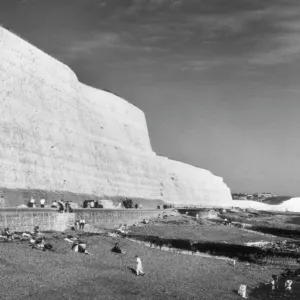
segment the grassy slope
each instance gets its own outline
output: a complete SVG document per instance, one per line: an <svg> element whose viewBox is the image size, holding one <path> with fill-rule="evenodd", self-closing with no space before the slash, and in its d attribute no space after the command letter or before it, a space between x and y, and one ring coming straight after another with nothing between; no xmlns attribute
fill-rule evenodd
<svg viewBox="0 0 300 300"><path fill-rule="evenodd" d="M86 239L93 256L88 256L76 253L70 252L70 244L62 240L50 241L59 249L59 253L43 252L30 249L27 243L1 243L0 260L1 265L0 274L1 299L43 299L48 300L53 299L108 299L184 299L198 299L202 300L219 299L240 299L234 291L240 284L245 283L252 287L262 281L268 279L273 272L279 273L279 269L262 269L255 265L248 266L240 262L235 268L226 261L183 255L155 250L142 245L122 240L122 245L126 251L125 255L120 256L109 251L117 239L95 236ZM137 278L127 267L135 267L134 257L138 253L142 259L146 276Z"/></svg>
<svg viewBox="0 0 300 300"><path fill-rule="evenodd" d="M300 220L299 213L293 214L295 213L275 212L257 212L253 213L241 212L227 212L224 216L235 221L247 223L252 224L256 226L261 226L282 229L300 230Z"/></svg>
<svg viewBox="0 0 300 300"><path fill-rule="evenodd" d="M179 226L174 224L183 218L181 217L169 217L168 220L156 223L152 223L146 226L138 227L132 227L130 231L134 234L143 235L151 235L158 236L164 238L168 238L189 239L197 241L211 241L220 242L225 241L231 244L244 244L245 242L254 241L268 240L273 241L275 238L266 236L263 237L254 232L250 232L234 227L230 226L216 225L200 225L195 222L191 221L190 222L191 218L185 218L190 219L189 222L190 226Z"/></svg>

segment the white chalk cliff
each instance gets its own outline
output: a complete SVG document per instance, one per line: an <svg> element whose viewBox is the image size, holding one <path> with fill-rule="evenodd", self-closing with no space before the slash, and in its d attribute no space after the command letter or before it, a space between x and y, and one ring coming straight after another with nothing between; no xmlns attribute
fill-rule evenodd
<svg viewBox="0 0 300 300"><path fill-rule="evenodd" d="M145 117L142 111L128 102L108 92L90 87L79 82L74 72L68 67L0 26L0 188L8 190L33 189L45 191L62 191L102 197L134 197L147 200L158 199L172 203L228 205L231 201L230 190L221 178L206 170L158 156L152 151Z"/></svg>

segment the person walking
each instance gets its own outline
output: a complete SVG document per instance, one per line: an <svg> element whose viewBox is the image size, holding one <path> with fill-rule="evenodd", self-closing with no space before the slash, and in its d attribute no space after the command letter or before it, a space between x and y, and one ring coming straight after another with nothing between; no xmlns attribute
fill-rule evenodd
<svg viewBox="0 0 300 300"><path fill-rule="evenodd" d="M144 276L145 274L143 270L142 264L141 260L138 255L134 256L136 257L137 264L136 269L136 275L139 276L139 275Z"/></svg>

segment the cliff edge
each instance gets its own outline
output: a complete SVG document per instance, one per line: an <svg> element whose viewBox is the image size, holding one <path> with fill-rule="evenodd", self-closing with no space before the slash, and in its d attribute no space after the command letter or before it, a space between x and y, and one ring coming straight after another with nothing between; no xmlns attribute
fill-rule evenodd
<svg viewBox="0 0 300 300"><path fill-rule="evenodd" d="M32 195L37 192L50 201L58 193L77 201L94 198L107 199L130 197L142 200L161 200L172 203L183 204L195 204L230 205L231 199L230 191L221 178L214 175L208 171L162 157L158 156L152 151L145 116L142 111L128 102L108 92L90 87L79 82L74 72L68 67L0 26L0 162L1 166L0 179L0 190L7 200L7 205L23 204Z"/></svg>

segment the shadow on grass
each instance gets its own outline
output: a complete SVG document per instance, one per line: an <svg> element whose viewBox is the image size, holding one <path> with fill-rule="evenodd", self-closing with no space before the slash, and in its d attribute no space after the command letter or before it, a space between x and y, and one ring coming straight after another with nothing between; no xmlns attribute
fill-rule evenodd
<svg viewBox="0 0 300 300"><path fill-rule="evenodd" d="M190 240L183 239L179 239L161 238L157 236L129 235L128 237L132 238L139 241L150 243L151 247L155 246L159 248L166 247L181 250L189 251L193 253L199 252L204 253L215 256L221 256L228 257L232 259L237 259L241 261L260 263L294 262L300 259L300 253L274 249L262 249L258 247L233 244L222 243L218 242L208 242L202 241L194 242Z"/></svg>
<svg viewBox="0 0 300 300"><path fill-rule="evenodd" d="M136 274L136 270L134 268L128 267L127 267L135 276Z"/></svg>
<svg viewBox="0 0 300 300"><path fill-rule="evenodd" d="M251 226L253 227L249 228L250 230L272 235L281 237L290 238L300 238L300 230L294 229L290 229L274 227L260 226Z"/></svg>
<svg viewBox="0 0 300 300"><path fill-rule="evenodd" d="M300 217L295 217L290 220L286 222L289 224L298 225L300 225Z"/></svg>

